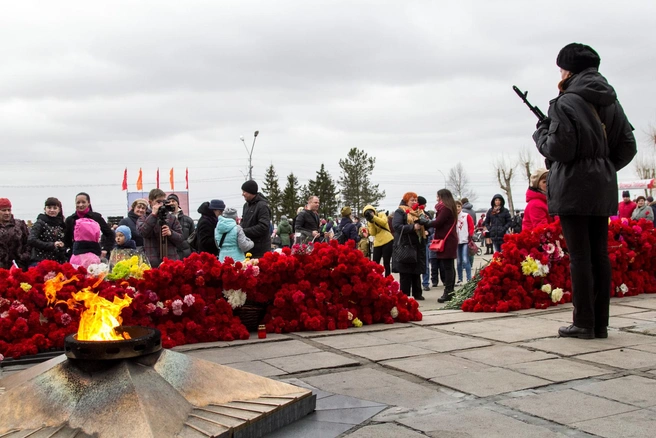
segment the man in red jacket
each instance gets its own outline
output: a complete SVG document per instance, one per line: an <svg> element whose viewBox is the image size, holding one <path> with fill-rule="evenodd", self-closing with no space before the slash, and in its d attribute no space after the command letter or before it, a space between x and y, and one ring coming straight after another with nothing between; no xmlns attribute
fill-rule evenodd
<svg viewBox="0 0 656 438"><path fill-rule="evenodd" d="M637 205L635 202L631 201L630 195L630 191L623 191L622 195L623 199L618 205L618 214L620 218L625 218L630 219L632 214L635 209Z"/></svg>

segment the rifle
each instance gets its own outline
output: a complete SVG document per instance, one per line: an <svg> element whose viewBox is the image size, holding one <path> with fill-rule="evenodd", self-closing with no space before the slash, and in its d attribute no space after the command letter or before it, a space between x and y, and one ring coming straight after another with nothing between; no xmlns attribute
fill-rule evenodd
<svg viewBox="0 0 656 438"><path fill-rule="evenodd" d="M534 114L540 122L547 118L542 111L537 107L532 105L527 99L528 91L523 92L517 87L513 85L513 89L516 93Z"/></svg>

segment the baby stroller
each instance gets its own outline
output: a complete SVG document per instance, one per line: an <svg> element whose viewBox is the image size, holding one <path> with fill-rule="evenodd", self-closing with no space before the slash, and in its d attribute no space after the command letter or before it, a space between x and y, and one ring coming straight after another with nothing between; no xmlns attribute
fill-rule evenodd
<svg viewBox="0 0 656 438"><path fill-rule="evenodd" d="M474 242L478 243L482 242L484 238L482 230L476 230L472 238Z"/></svg>

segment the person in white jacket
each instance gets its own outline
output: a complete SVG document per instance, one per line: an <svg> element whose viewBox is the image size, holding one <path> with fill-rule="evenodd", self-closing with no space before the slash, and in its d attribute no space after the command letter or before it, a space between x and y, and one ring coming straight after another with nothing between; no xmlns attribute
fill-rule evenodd
<svg viewBox="0 0 656 438"><path fill-rule="evenodd" d="M458 214L458 219L456 227L458 238L457 263L458 285L462 285L463 275L463 268L466 273L467 282L471 281L471 266L468 251L468 243L470 239L472 239L474 231L474 224L471 215L470 215L462 210L462 204L460 201L456 201L456 205Z"/></svg>

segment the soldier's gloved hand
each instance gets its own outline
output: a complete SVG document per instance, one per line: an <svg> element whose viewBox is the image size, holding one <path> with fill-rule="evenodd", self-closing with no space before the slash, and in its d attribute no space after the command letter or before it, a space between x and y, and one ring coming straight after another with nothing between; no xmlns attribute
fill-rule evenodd
<svg viewBox="0 0 656 438"><path fill-rule="evenodd" d="M536 124L536 129L539 129L543 127L547 129L549 128L551 121L552 120L548 117L546 117L546 118L540 121Z"/></svg>

